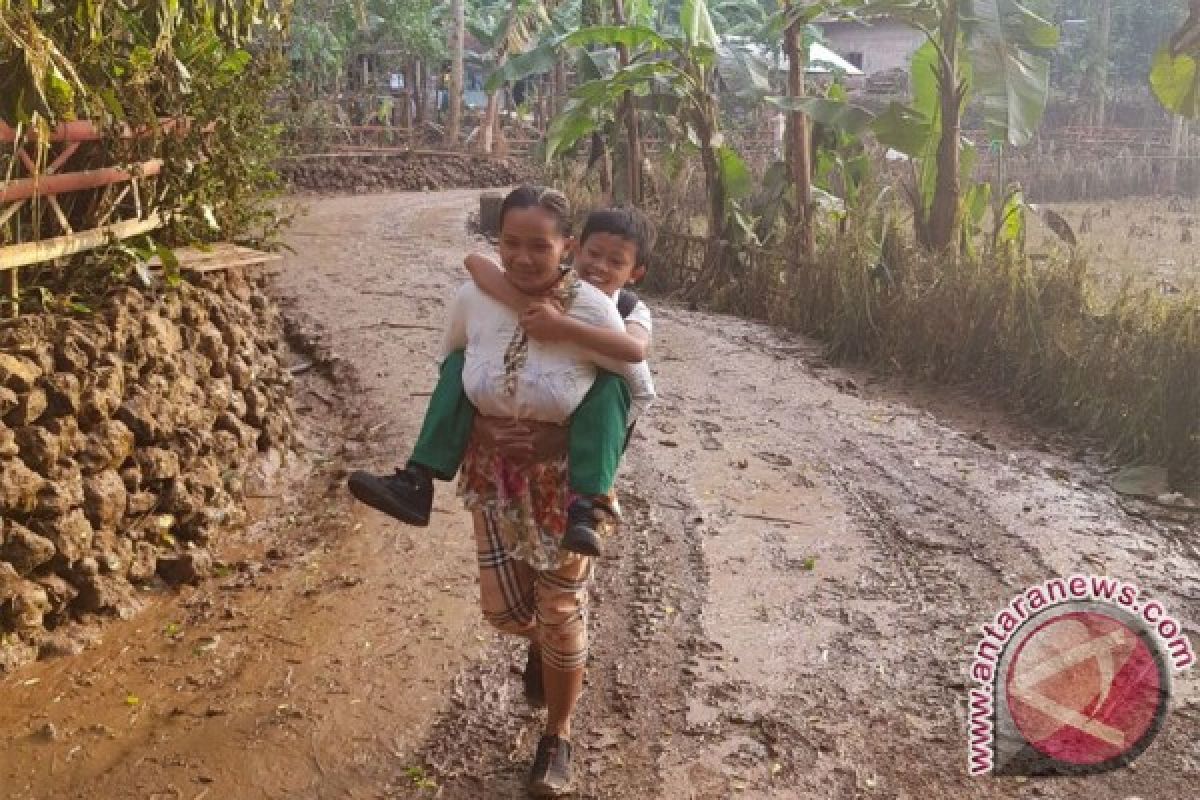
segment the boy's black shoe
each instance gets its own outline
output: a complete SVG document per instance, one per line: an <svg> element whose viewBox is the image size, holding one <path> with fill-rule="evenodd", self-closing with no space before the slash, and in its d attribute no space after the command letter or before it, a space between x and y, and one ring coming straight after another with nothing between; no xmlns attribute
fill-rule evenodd
<svg viewBox="0 0 1200 800"><path fill-rule="evenodd" d="M562 796L570 790L572 781L571 758L572 747L569 741L554 735L545 735L540 739L529 781L529 793L536 798L550 798Z"/></svg>
<svg viewBox="0 0 1200 800"><path fill-rule="evenodd" d="M527 661L523 674L524 690L527 702L534 708L544 708L546 705L541 652L539 647L531 643L528 650Z"/></svg>
<svg viewBox="0 0 1200 800"><path fill-rule="evenodd" d="M596 531L597 513L605 513L615 518L616 513L603 498L580 497L575 500L568 509L567 525L560 547L565 551L596 557L603 555L602 539Z"/></svg>
<svg viewBox="0 0 1200 800"><path fill-rule="evenodd" d="M431 474L418 467L409 466L402 470L397 469L393 476L378 476L362 471L356 471L349 476L348 488L355 498L371 507L408 524L421 527L429 526L434 490Z"/></svg>

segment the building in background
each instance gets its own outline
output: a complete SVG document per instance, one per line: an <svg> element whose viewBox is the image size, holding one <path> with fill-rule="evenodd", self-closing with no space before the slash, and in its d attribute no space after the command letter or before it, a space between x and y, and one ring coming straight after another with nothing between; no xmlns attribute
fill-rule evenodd
<svg viewBox="0 0 1200 800"><path fill-rule="evenodd" d="M913 55L925 42L924 33L897 20L879 20L869 24L853 21L821 20L817 24L822 29L826 45L865 73L868 78L873 75L898 70L908 70Z"/></svg>

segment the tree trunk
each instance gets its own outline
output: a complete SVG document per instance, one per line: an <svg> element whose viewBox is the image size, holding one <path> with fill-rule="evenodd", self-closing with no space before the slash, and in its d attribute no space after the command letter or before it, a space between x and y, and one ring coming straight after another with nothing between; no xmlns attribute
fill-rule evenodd
<svg viewBox="0 0 1200 800"><path fill-rule="evenodd" d="M629 198L629 203L640 206L643 200L641 167L642 161L642 151L637 111L632 91L626 91L622 101L622 111L627 137L627 162L626 166ZM624 26L626 22L623 0L613 0L614 21L617 26ZM622 68L628 66L630 60L628 46L618 44L618 56Z"/></svg>
<svg viewBox="0 0 1200 800"><path fill-rule="evenodd" d="M445 130L444 144L448 148L456 148L459 141L462 115L464 81L465 43L465 0L451 0L451 17L452 23L451 46L451 72L448 103L448 118Z"/></svg>
<svg viewBox="0 0 1200 800"><path fill-rule="evenodd" d="M799 249L801 258L808 260L815 256L815 229L812 210L812 159L811 132L808 115L800 112L791 112L788 122L788 161L795 188L800 236ZM805 71L808 59L804 49L803 34L798 24L793 23L785 31L785 49L789 63L788 74L788 96L798 98L805 96ZM789 1L787 9L793 5Z"/></svg>
<svg viewBox="0 0 1200 800"><path fill-rule="evenodd" d="M482 152L490 154L494 151L496 138L499 128L499 99L498 92L494 91L489 94L480 136ZM496 70L502 69L507 60L508 40L512 32L520 5L520 0L512 0L501 35L496 48Z"/></svg>
<svg viewBox="0 0 1200 800"><path fill-rule="evenodd" d="M414 89L416 105L416 119L418 126L426 122L427 118L427 104L426 81L424 62L418 58L414 63Z"/></svg>
<svg viewBox="0 0 1200 800"><path fill-rule="evenodd" d="M1099 127L1105 126L1107 121L1107 102L1109 67L1111 52L1112 20L1112 0L1099 0L1093 7L1093 15L1089 22L1090 55L1093 60L1087 71L1087 86L1091 101L1089 121L1092 126Z"/></svg>
<svg viewBox="0 0 1200 800"><path fill-rule="evenodd" d="M959 10L957 1L948 5L941 26L943 56L938 73L938 82L942 128L937 154L937 176L934 196L929 215L925 245L932 250L945 250L957 243L961 189L960 172L961 120L965 88L960 82L958 65L960 56L958 43L959 31Z"/></svg>
<svg viewBox="0 0 1200 800"><path fill-rule="evenodd" d="M717 129L717 111L713 104L714 100L710 97L706 99L704 108L696 114L695 127L699 138L702 164L709 203L708 216L708 235L711 240L716 241L723 239L725 234L725 221L726 191L721 175L716 150L711 144Z"/></svg>

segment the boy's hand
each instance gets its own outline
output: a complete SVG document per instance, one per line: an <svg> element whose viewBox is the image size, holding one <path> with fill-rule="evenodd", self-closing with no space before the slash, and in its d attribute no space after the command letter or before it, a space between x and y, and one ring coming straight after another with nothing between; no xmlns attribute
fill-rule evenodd
<svg viewBox="0 0 1200 800"><path fill-rule="evenodd" d="M568 319L562 309L555 301L546 299L531 303L520 315L519 320L520 324L532 338L542 341L553 342L563 341L568 335Z"/></svg>

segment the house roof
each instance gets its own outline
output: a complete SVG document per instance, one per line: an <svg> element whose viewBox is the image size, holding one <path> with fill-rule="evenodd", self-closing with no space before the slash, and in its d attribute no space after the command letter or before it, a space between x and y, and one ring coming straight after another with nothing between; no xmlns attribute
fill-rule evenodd
<svg viewBox="0 0 1200 800"><path fill-rule="evenodd" d="M824 45L813 41L809 49L809 63L806 72L810 74L828 74L839 72L852 77L864 76L863 71ZM724 42L746 48L754 52L756 56L774 64L778 67L786 63L786 56L780 56L774 51L759 43L752 42L747 37L722 36Z"/></svg>

